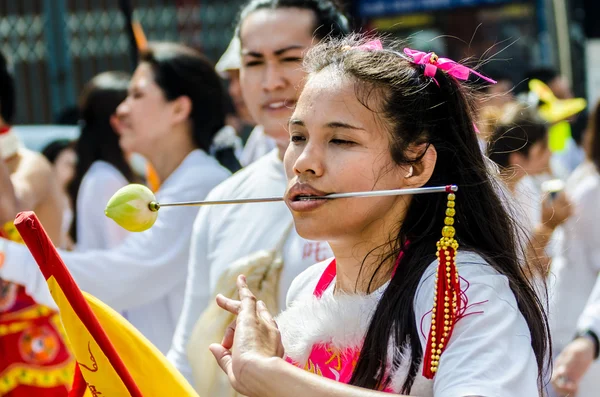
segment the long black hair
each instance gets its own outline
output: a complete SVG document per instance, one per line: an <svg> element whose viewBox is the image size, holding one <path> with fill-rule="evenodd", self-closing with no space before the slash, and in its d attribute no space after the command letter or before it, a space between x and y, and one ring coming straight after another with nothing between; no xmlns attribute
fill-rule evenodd
<svg viewBox="0 0 600 397"><path fill-rule="evenodd" d="M72 204L75 209L80 185L84 176L95 161L105 161L113 166L130 182L134 181L134 174L119 144L119 137L111 125L110 120L111 116L115 114L116 108L126 98L130 77L126 72L104 72L91 79L84 88L79 100L79 114L81 121L81 133L75 147L78 159L73 179L67 188ZM74 217L69 233L73 241L77 242L77 211L74 211Z"/></svg>
<svg viewBox="0 0 600 397"><path fill-rule="evenodd" d="M478 252L499 273L506 276L531 333L531 341L539 369L539 385L543 384L543 374L549 351L548 324L543 306L524 270L523 255L516 236L517 227L504 206L498 194L500 182L493 176L481 151L474 129L471 103L465 85L438 69L434 77L437 83L424 75L424 66L412 63L395 50L368 51L351 49L365 42L359 36L330 41L315 46L307 55L304 62L310 73L316 73L326 68L332 68L355 82L357 97L366 106L371 95L382 98L376 112L390 132L390 151L393 159L398 165L419 162L423 156L417 158L407 149L412 145L426 144L434 146L437 153L437 161L427 186L445 185L451 183L459 185L455 223L456 235L462 250ZM423 356L413 305L418 286L428 266L435 260L436 244L443 228L446 195L414 195L396 237L382 248L390 247L382 257L374 274L390 271L389 266L403 248L404 256L377 306L365 337L360 356L350 383L357 386L378 390L388 385L393 371L405 359L401 354L402 349L395 349L392 357L389 356L389 340L399 347L410 347L409 370L402 388L403 393L409 394ZM387 362L395 363L393 369L385 368Z"/></svg>
<svg viewBox="0 0 600 397"><path fill-rule="evenodd" d="M145 62L151 66L156 84L160 87L168 101L184 96L188 97L193 105L189 118L192 124L192 138L195 145L209 154L215 135L225 126L226 108L226 97L224 88L219 77L210 61L198 51L183 45L167 42L149 43L149 47L140 53L140 62ZM239 170L241 166L235 156L233 147L228 147L216 151L215 156L220 163L234 172Z"/></svg>
<svg viewBox="0 0 600 397"><path fill-rule="evenodd" d="M331 0L251 0L243 6L239 13L236 32L239 35L240 26L247 16L256 11L263 9L269 9L294 8L313 11L315 18L315 23L313 29L313 35L317 40L321 40L327 37L337 38L342 37L350 32L350 23L337 3Z"/></svg>

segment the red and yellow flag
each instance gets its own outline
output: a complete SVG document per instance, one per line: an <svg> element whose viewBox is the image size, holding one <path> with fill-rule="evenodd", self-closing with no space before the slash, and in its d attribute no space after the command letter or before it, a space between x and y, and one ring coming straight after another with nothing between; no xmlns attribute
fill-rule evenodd
<svg viewBox="0 0 600 397"><path fill-rule="evenodd" d="M15 225L39 266L47 282L50 291L59 309L62 322L70 342L71 350L78 363L74 385L70 397L93 396L186 396L198 397L197 394L185 379L148 340L119 314L97 299L79 289L35 214L31 212L23 212L16 216Z"/></svg>

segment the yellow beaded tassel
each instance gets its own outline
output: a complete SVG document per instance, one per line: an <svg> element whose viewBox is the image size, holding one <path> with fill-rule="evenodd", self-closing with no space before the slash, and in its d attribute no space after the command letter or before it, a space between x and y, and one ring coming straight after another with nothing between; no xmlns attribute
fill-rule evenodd
<svg viewBox="0 0 600 397"><path fill-rule="evenodd" d="M456 254L459 246L455 236L454 220L455 210L455 194L448 188L448 198L445 221L442 231L442 238L436 243L437 249L438 266L436 272L434 296L430 331L424 355L425 359L423 373L426 378L432 379L438 369L440 357L444 350L449 340L460 309L460 283L456 266Z"/></svg>

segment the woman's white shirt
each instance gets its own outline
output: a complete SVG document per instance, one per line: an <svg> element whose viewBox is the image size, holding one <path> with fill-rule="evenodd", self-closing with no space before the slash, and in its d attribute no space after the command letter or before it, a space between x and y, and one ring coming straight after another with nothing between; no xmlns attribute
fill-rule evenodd
<svg viewBox="0 0 600 397"><path fill-rule="evenodd" d="M501 396L506 397L539 396L537 378L538 371L528 326L518 307L506 277L497 273L480 255L459 251L457 258L458 271L461 278L461 286L468 299L468 308L464 317L458 321L446 350L441 357L439 369L433 380L423 378L421 365L410 395L425 397ZM288 293L288 309L277 318L286 354L296 362L303 363L314 343L321 341L327 343L333 340L362 344L370 319L385 287L370 295L333 295L334 281L320 299L313 297L313 290L330 260L313 266L295 279ZM425 348L430 327L437 262L433 262L421 278L414 301L415 323L419 332L421 347ZM399 393L408 369L405 362L392 376L392 388Z"/></svg>

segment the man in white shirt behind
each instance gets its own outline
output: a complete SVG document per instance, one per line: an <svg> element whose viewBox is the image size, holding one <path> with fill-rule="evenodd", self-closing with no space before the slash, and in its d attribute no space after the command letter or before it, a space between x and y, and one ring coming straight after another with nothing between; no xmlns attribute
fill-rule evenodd
<svg viewBox="0 0 600 397"><path fill-rule="evenodd" d="M255 121L264 127L264 132L277 143L277 147L215 188L206 199L211 200L256 197L283 196L287 183L281 160L289 142L287 125L306 75L301 64L304 53L319 40L331 34L337 37L348 32L348 22L330 1L307 0L303 5L287 5L285 0L273 1L251 1L242 12L239 30L242 59L240 79L243 96ZM284 203L270 203L201 207L194 225L184 306L175 334L172 347L167 356L188 379L192 380L192 373L187 356L187 346L196 322L216 294L215 289L219 277L237 260L258 251L274 249L283 237L283 266L279 278L277 301L280 309L285 308L286 293L293 279L309 266L333 255L326 242L307 241L298 236L292 226L292 216ZM286 239L285 234L291 229Z"/></svg>

